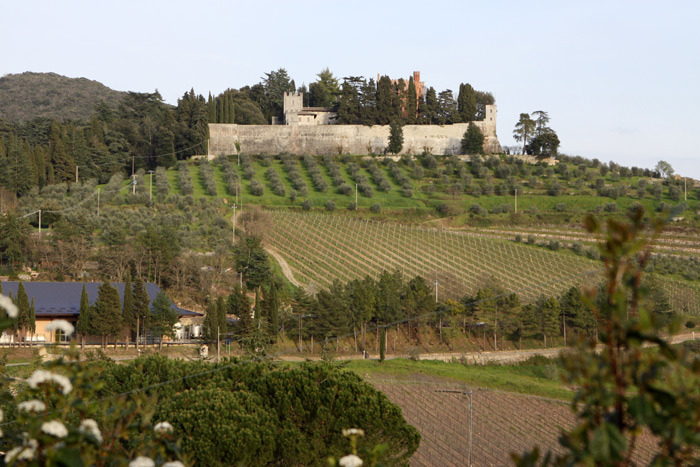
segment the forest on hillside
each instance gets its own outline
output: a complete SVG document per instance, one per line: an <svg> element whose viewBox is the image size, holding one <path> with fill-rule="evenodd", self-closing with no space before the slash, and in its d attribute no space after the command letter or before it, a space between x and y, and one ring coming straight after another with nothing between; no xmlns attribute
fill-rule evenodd
<svg viewBox="0 0 700 467"><path fill-rule="evenodd" d="M175 107L165 103L160 93L118 93L98 83L83 79L72 79L53 74L28 73L4 76L0 81L0 185L20 197L32 188L84 179L93 179L105 184L113 174L132 175L137 169L154 170L157 166L170 167L177 161L206 151L209 123L268 124L273 117L283 117L283 92L303 92L305 106L330 107L337 111L339 123L372 125L396 122L411 124L448 124L483 119L486 105L495 103L491 93L477 91L469 84L461 83L456 97L450 89L437 92L432 86L418 96L413 78L394 80L384 75L377 81L356 77L337 78L327 69L321 71L316 82L297 87L284 68L265 73L260 83L238 89L228 89L218 95L205 97L192 90L184 93Z"/></svg>

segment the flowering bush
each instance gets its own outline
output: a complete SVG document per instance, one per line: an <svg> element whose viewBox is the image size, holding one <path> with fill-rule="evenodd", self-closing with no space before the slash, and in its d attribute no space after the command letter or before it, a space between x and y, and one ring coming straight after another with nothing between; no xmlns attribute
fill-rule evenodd
<svg viewBox="0 0 700 467"><path fill-rule="evenodd" d="M47 362L37 369L25 380L3 376L0 387L0 398L4 412L0 411L1 432L0 437L0 450L5 451L4 462L8 465L43 465L80 466L88 465L183 466L178 440L164 422L159 423L154 430L151 424L154 406L146 397L133 396L128 400L123 397L98 398L98 392L104 388L99 376L102 368L96 364L80 363L78 351L72 347L57 359ZM0 304L5 310L8 317L0 320L0 329L7 329L16 315L16 306L1 295ZM74 328L66 321L56 320L47 327L50 331L59 329L70 335Z"/></svg>

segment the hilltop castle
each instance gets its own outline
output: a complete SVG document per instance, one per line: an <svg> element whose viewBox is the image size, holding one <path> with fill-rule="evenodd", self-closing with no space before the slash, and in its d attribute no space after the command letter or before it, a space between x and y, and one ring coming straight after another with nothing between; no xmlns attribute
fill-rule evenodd
<svg viewBox="0 0 700 467"><path fill-rule="evenodd" d="M329 107L303 107L303 93L284 92L283 99L284 125L324 125L335 124L337 121L337 114Z"/></svg>
<svg viewBox="0 0 700 467"><path fill-rule="evenodd" d="M303 93L287 92L283 96L283 122L274 117L270 125L210 124L209 156L236 154L239 150L249 154L278 154L282 153L319 155L328 154L382 154L386 152L389 135L389 125L355 125L337 124L337 114L329 107L303 107ZM461 140L470 123L458 123L446 125L403 125L404 145L401 154L419 154L425 151L435 154L461 154ZM496 131L497 105L485 105L484 119L472 122L479 128L484 136L484 149L486 153L497 153L501 150ZM425 84L420 79L420 72L413 72L417 98L425 94ZM403 85L399 90L400 95L407 96L409 82L403 79ZM393 80L396 86L400 81ZM405 116L406 109L401 106Z"/></svg>

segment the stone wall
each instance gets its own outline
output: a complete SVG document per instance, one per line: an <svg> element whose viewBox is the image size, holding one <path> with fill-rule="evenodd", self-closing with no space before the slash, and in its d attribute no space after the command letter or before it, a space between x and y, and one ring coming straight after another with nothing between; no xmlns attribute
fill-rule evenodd
<svg viewBox="0 0 700 467"><path fill-rule="evenodd" d="M236 154L235 142L239 141L241 151L248 154L256 154L265 153L273 155L282 153L319 155L344 153L355 154L381 154L385 152L389 137L389 126L335 125L289 126L218 124L210 124L210 138L209 151L212 156ZM403 127L404 142L402 154L418 154L427 148L434 154L461 154L461 140L468 126L467 122L450 125L407 125ZM490 122L487 115L487 120L476 123L485 135L485 152L490 153L500 152L495 126L495 115Z"/></svg>

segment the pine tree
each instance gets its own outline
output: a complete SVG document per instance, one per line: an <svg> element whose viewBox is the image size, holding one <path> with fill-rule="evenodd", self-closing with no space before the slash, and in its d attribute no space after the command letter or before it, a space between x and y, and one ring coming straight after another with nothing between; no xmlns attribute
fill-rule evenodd
<svg viewBox="0 0 700 467"><path fill-rule="evenodd" d="M468 128L464 134L461 142L462 152L465 154L484 154L484 137L482 132L473 122L469 122Z"/></svg>
<svg viewBox="0 0 700 467"><path fill-rule="evenodd" d="M153 336L157 337L162 345L162 337L165 336L172 338L174 337L174 326L178 319L178 314L173 308L173 303L165 293L160 291L153 301L153 306L152 317L149 323L149 330Z"/></svg>

